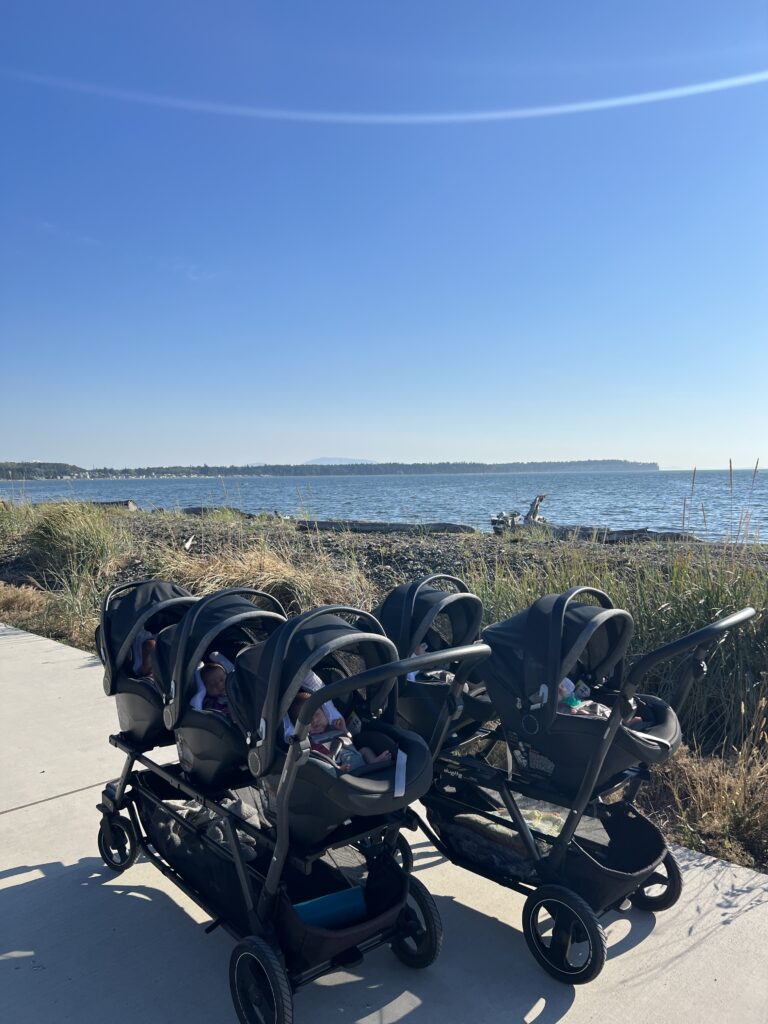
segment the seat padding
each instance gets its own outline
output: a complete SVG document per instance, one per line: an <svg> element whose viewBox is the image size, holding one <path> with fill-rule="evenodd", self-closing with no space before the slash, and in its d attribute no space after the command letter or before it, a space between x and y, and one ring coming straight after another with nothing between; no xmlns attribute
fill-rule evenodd
<svg viewBox="0 0 768 1024"><path fill-rule="evenodd" d="M173 736L165 728L163 722L163 702L159 686L154 680L147 677L138 678L122 673L117 677L115 698L119 726L125 738L130 742L147 750L157 745L167 745L173 742Z"/></svg>
<svg viewBox="0 0 768 1024"><path fill-rule="evenodd" d="M643 724L620 729L615 742L617 746L643 763L662 763L679 747L682 737L679 721L675 713L666 702L653 695L636 695L637 715L643 719Z"/></svg>
<svg viewBox="0 0 768 1024"><path fill-rule="evenodd" d="M226 714L217 711L186 708L175 732L180 764L192 782L205 786L226 786L239 776L247 762L247 747L241 731Z"/></svg>
<svg viewBox="0 0 768 1024"><path fill-rule="evenodd" d="M432 782L432 757L424 740L415 734L381 722L365 725L365 733L380 732L397 744L397 749L406 755L405 791L401 797L394 796L395 761L373 773L360 775L329 771L327 765L311 756L299 770L290 801L291 833L295 839L306 844L317 843L346 820L354 817L387 814L406 806L426 793Z"/></svg>

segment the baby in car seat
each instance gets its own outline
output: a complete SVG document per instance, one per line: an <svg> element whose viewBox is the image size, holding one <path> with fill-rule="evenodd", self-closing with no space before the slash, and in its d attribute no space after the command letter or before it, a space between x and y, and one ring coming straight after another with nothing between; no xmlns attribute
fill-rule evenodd
<svg viewBox="0 0 768 1024"><path fill-rule="evenodd" d="M567 676L560 683L558 689L558 713L581 715L589 715L595 717L608 718L610 714L610 708L595 701L581 698L589 696L589 688L580 683L578 688Z"/></svg>
<svg viewBox="0 0 768 1024"><path fill-rule="evenodd" d="M356 747L350 734L345 729L338 729L337 725L341 718L329 723L324 704L314 712L310 725L309 736L311 749L326 756L334 763L340 772L349 772L359 770L367 765L392 761L392 752L386 749L377 755L369 746ZM294 725L303 705L311 696L310 692L301 689L289 708L289 716ZM324 736L330 731L336 734L330 737ZM324 737L321 742L320 736Z"/></svg>
<svg viewBox="0 0 768 1024"><path fill-rule="evenodd" d="M217 662L206 662L199 671L201 679L205 688L205 694L202 700L202 709L215 711L229 715L229 706L226 694L226 688L227 672L223 665Z"/></svg>
<svg viewBox="0 0 768 1024"><path fill-rule="evenodd" d="M347 732L347 725L345 719L338 711L332 701L327 701L322 705L327 721L331 724L326 729L330 727L343 733ZM314 671L309 670L301 685L300 692L311 694L324 687L324 683ZM283 720L283 732L284 738L287 742L294 733L293 722L288 713Z"/></svg>
<svg viewBox="0 0 768 1024"><path fill-rule="evenodd" d="M234 664L224 655L217 651L207 653L204 661L200 662L195 672L196 691L190 701L190 706L198 710L210 710L229 715L229 706L226 694L226 683L229 673L234 670Z"/></svg>
<svg viewBox="0 0 768 1024"><path fill-rule="evenodd" d="M560 683L558 689L558 713L605 718L609 718L611 713L610 707L589 699L590 689L583 683L575 684L566 676ZM633 727L643 725L643 719L639 716L635 716L624 724Z"/></svg>
<svg viewBox="0 0 768 1024"><path fill-rule="evenodd" d="M445 682L450 682L455 678L453 674L445 670L433 670L426 672L411 672L406 675L406 680L410 682L420 681ZM410 657L413 658L427 654L429 651L429 647L426 641L421 641L415 648Z"/></svg>
<svg viewBox="0 0 768 1024"><path fill-rule="evenodd" d="M157 643L155 635L147 630L141 629L134 639L131 650L132 656L132 668L134 676L140 678L154 678L151 659Z"/></svg>

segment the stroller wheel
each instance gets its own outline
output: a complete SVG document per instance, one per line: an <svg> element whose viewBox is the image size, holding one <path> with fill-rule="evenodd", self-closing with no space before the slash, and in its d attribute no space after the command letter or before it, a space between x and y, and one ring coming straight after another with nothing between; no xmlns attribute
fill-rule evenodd
<svg viewBox="0 0 768 1024"><path fill-rule="evenodd" d="M674 855L668 851L660 865L644 883L640 888L630 895L630 900L636 907L650 911L662 911L671 907L678 901L682 893L683 883L681 872Z"/></svg>
<svg viewBox="0 0 768 1024"><path fill-rule="evenodd" d="M596 978L605 964L607 950L605 933L593 910L580 896L563 886L544 884L527 897L523 910L523 930L526 941L534 957L550 975L568 984L584 984Z"/></svg>
<svg viewBox="0 0 768 1024"><path fill-rule="evenodd" d="M424 885L415 876L409 875L409 893L406 905L398 921L399 933L392 942L392 949L395 954L405 965L415 968L424 968L432 964L439 954L442 946L443 938L442 922L435 901Z"/></svg>
<svg viewBox="0 0 768 1024"><path fill-rule="evenodd" d="M125 871L134 864L138 855L138 844L132 820L117 814L110 816L108 823L104 821L100 824L97 840L99 852L106 866L112 870L119 873Z"/></svg>
<svg viewBox="0 0 768 1024"><path fill-rule="evenodd" d="M231 993L238 1019L243 1024L293 1024L293 1002L291 985L286 971L277 952L266 940L255 936L247 936L235 946L231 954L229 976Z"/></svg>
<svg viewBox="0 0 768 1024"><path fill-rule="evenodd" d="M412 851L410 845L404 835L400 833L397 839L394 852L394 859L406 874L410 874L413 868L414 860Z"/></svg>

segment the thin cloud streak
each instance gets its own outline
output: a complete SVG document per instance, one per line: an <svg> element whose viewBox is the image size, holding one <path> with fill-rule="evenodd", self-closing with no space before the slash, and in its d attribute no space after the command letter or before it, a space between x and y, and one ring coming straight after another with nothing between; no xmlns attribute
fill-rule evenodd
<svg viewBox="0 0 768 1024"><path fill-rule="evenodd" d="M0 74L17 82L124 102L210 115L270 121L330 125L395 126L464 125L566 116L659 103L768 83L768 70L665 89L606 98L543 106L521 107L480 111L433 113L383 113L327 112L227 104L119 89L9 69L0 69Z"/></svg>

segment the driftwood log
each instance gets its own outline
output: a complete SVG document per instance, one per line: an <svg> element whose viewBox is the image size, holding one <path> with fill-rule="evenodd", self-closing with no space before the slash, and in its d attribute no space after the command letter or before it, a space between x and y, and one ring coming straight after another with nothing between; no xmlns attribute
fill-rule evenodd
<svg viewBox="0 0 768 1024"><path fill-rule="evenodd" d="M131 499L127 499L123 500L95 501L87 503L107 508L111 507L118 508L124 508L130 511L134 512L139 510L139 506Z"/></svg>
<svg viewBox="0 0 768 1024"><path fill-rule="evenodd" d="M378 522L347 520L308 520L298 519L296 523L297 529L310 532L321 531L361 533L388 533L392 532L407 533L472 533L476 532L473 527L452 523L428 523L416 524L397 522Z"/></svg>
<svg viewBox="0 0 768 1024"><path fill-rule="evenodd" d="M546 498L547 494L540 494L535 497L531 503L530 507L523 520L524 524L528 524L546 522L544 518L539 516L539 509L542 503Z"/></svg>
<svg viewBox="0 0 768 1024"><path fill-rule="evenodd" d="M516 511L501 513L490 518L494 534L501 535L511 531L523 530L534 527L545 531L547 536L557 539L569 539L590 540L608 544L626 542L667 540L682 541L694 541L698 539L691 533L684 531L655 531L646 527L630 529L613 529L603 526L567 525L555 525L539 515L539 508L547 496L542 493L534 498L525 517Z"/></svg>

